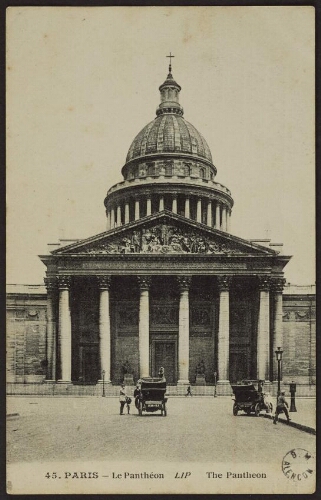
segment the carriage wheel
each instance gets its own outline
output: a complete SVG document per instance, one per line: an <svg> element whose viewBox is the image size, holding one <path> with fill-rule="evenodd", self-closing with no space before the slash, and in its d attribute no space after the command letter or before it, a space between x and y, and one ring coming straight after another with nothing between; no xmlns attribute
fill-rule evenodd
<svg viewBox="0 0 321 500"><path fill-rule="evenodd" d="M237 416L238 412L238 407L236 403L234 403L233 408L233 415L236 416Z"/></svg>
<svg viewBox="0 0 321 500"><path fill-rule="evenodd" d="M163 406L163 416L165 416L166 418L167 414L166 404L164 401Z"/></svg>
<svg viewBox="0 0 321 500"><path fill-rule="evenodd" d="M249 407L245 410L247 415L249 416L251 413L251 407Z"/></svg>
<svg viewBox="0 0 321 500"><path fill-rule="evenodd" d="M255 414L258 418L260 414L260 403L257 403L255 406Z"/></svg>
<svg viewBox="0 0 321 500"><path fill-rule="evenodd" d="M139 403L139 416L142 416L142 410L143 404L141 400Z"/></svg>

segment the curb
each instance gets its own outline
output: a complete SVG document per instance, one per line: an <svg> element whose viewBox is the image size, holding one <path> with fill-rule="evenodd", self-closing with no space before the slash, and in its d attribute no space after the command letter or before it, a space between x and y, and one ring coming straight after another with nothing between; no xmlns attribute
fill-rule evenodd
<svg viewBox="0 0 321 500"><path fill-rule="evenodd" d="M278 422L284 424L288 426L293 427L308 433L311 434L316 435L316 429L296 422L290 421L288 424L287 421L282 418L280 418L279 417ZM269 414L263 414L265 415L260 415L271 420L273 420L273 415Z"/></svg>

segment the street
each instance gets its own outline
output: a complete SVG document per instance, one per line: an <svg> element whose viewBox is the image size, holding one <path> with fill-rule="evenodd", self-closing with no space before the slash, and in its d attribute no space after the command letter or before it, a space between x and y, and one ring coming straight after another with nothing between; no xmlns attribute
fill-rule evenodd
<svg viewBox="0 0 321 500"><path fill-rule="evenodd" d="M283 457L290 449L301 448L315 453L315 436L287 426L283 424L273 425L272 421L263 417L247 416L241 412L235 417L232 413L232 401L229 397L215 398L211 397L191 398L178 397L169 399L167 417L161 417L159 412L145 414L139 417L133 403L131 407L131 414L120 416L118 398L72 398L68 397L40 398L13 397L8 399L7 413L18 413L19 416L9 418L7 422L7 463L46 461L99 460L120 461L144 461L153 460L178 462L183 461L195 462L236 463L255 463L274 464L276 456Z"/></svg>

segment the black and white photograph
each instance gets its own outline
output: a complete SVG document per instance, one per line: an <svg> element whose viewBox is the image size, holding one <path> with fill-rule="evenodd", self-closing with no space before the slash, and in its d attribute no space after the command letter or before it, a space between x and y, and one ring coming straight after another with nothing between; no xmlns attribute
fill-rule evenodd
<svg viewBox="0 0 321 500"><path fill-rule="evenodd" d="M314 493L316 484L315 112L315 9L310 6L72 7L9 7L6 12L7 275L6 280L6 486L8 494L285 494Z"/></svg>

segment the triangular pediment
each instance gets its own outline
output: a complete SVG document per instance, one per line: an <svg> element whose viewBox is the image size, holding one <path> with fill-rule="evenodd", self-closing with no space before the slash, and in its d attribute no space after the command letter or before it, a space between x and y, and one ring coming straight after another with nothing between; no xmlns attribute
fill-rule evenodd
<svg viewBox="0 0 321 500"><path fill-rule="evenodd" d="M114 254L192 254L237 256L248 255L276 256L278 252L210 227L179 215L167 211L163 211L89 238L53 251L52 255L81 254L91 255Z"/></svg>

